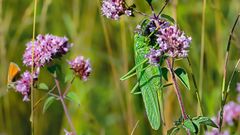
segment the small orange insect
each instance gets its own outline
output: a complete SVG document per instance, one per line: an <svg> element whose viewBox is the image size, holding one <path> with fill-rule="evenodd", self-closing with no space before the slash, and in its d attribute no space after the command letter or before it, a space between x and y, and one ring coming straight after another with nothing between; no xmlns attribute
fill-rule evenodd
<svg viewBox="0 0 240 135"><path fill-rule="evenodd" d="M19 74L20 73L20 69L18 65L16 63L12 62L10 62L8 72L8 85L11 85L12 81L13 83L14 81Z"/></svg>

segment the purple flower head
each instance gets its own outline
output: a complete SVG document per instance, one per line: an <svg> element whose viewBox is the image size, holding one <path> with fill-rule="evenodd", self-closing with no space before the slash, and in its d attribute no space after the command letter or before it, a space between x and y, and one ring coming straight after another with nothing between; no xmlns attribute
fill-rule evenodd
<svg viewBox="0 0 240 135"><path fill-rule="evenodd" d="M24 96L23 101L28 101L30 100L29 97L31 90L31 82L32 78L31 77L31 73L29 71L25 71L21 76L21 78L17 81L16 82L16 91L19 92Z"/></svg>
<svg viewBox="0 0 240 135"><path fill-rule="evenodd" d="M207 135L230 135L229 131L227 130L220 132L219 133L219 129L215 128L214 128L210 131L208 131L204 134Z"/></svg>
<svg viewBox="0 0 240 135"><path fill-rule="evenodd" d="M177 57L187 57L188 53L189 44L191 43L191 37L187 37L184 32L180 31L177 27L178 26L170 26L168 27L163 28L165 27L159 29L157 36L157 41L159 45L159 47L162 52L167 54L168 56L176 58Z"/></svg>
<svg viewBox="0 0 240 135"><path fill-rule="evenodd" d="M83 56L79 56L74 59L75 60L69 61L69 63L70 65L72 70L75 72L78 77L81 77L79 78L85 81L87 80L90 74L92 69L91 70L91 66L90 63L88 59L86 61Z"/></svg>
<svg viewBox="0 0 240 135"><path fill-rule="evenodd" d="M37 36L36 40L32 42L32 41L27 43L27 47L23 56L23 63L27 66L41 67L45 65L46 63L50 62L53 58L60 57L68 52L70 48L72 45L68 43L68 39L65 37L60 37L49 34L43 35L42 36L41 34ZM33 64L32 61L32 51L33 47L34 49Z"/></svg>
<svg viewBox="0 0 240 135"><path fill-rule="evenodd" d="M230 102L224 106L223 121L229 125L233 125L234 124L234 120L239 120L240 118L240 104L235 103L235 102L232 101Z"/></svg>
<svg viewBox="0 0 240 135"><path fill-rule="evenodd" d="M125 1L123 0L103 0L102 2L102 6L101 8L102 14L108 18L115 20L118 20L119 19L121 15L126 14L128 16L132 16L133 14L132 10L131 9L127 9L125 5Z"/></svg>
<svg viewBox="0 0 240 135"><path fill-rule="evenodd" d="M150 51L145 57L149 59L149 63L154 65L158 65L160 61L160 57L162 54L163 53L159 50L156 50L152 48L151 47Z"/></svg>

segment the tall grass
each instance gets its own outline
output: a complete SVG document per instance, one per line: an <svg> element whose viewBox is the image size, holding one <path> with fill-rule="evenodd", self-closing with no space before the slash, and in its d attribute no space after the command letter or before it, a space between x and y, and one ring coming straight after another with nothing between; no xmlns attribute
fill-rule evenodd
<svg viewBox="0 0 240 135"><path fill-rule="evenodd" d="M79 134L99 134L103 135L108 134L131 134L134 129L133 134L139 135L152 134L158 134L162 131L153 131L150 126L146 117L142 100L140 95L131 95L130 91L136 82L135 78L122 82L118 79L133 66L133 32L137 23L141 21L143 17L137 14L134 20L123 17L120 22L112 21L106 19L102 17L99 9L100 5L100 0L74 0L70 1L58 0L46 0L38 2L38 9L36 15L36 34L43 33L51 33L62 36L67 36L75 45L72 50L72 55L64 56L70 59L79 54L83 55L90 58L93 68L93 72L87 84L76 80L71 89L76 92L80 98L80 106L73 103L68 102L69 112L72 117L74 126ZM202 1L190 0L172 0L163 13L172 14L176 19L179 25L188 35L192 36L193 41L191 45L189 57L192 64L192 71L196 77L196 81L200 83L202 94L203 107L206 115L211 117L219 111L220 103L215 101L221 97L220 93L223 71L225 45L227 42L232 23L239 12L240 4L238 0L224 1L220 0L206 1L206 8L204 9ZM26 68L22 64L22 55L27 41L31 40L32 34L32 30L33 8L34 2L30 0L0 0L0 89L0 134L19 135L26 135L30 134L31 125L29 121L30 111L30 103L23 103L20 95L12 90L6 91L6 82L8 63L12 60L21 66L23 72ZM41 114L41 106L38 107L35 114L35 134L39 135L50 134L52 135L63 134L63 128L69 129L60 104L56 102L45 114ZM163 128L163 135L172 125L172 121L177 120L180 113L180 109L173 107L178 104L172 88L169 88L164 91L164 111L166 124ZM186 110L192 116L196 116L197 112L193 108L197 103L194 91L181 91ZM236 62L236 58L239 57L240 40L234 38L232 43L233 47L232 52L230 56L229 67L233 67ZM152 12L146 8L148 3L142 0L135 0L138 10L150 13ZM53 85L50 78L44 69L39 79L43 82L49 82ZM155 10L159 10L164 3L163 0L153 1ZM233 80L231 89L233 89L239 75L236 75ZM236 27L235 37L239 37L239 23ZM188 61L176 64L188 67ZM36 91L36 101L43 93ZM231 91L228 99L235 98L234 92ZM205 26L203 26L203 21L202 17L205 13ZM204 49L200 47L204 42ZM134 3L129 0L128 3ZM231 72L232 68L227 70Z"/></svg>

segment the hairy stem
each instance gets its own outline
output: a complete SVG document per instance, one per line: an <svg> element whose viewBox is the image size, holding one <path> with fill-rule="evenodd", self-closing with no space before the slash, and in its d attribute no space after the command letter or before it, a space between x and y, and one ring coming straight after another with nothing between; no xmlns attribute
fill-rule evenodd
<svg viewBox="0 0 240 135"><path fill-rule="evenodd" d="M64 98L61 92L61 88L60 87L59 82L55 77L55 82L59 93L59 97L61 102L66 116L71 129L74 135L76 135L76 131L74 127L70 116L68 110L64 101Z"/></svg>
<svg viewBox="0 0 240 135"><path fill-rule="evenodd" d="M225 60L223 71L222 89L221 100L220 118L219 127L220 132L222 128L223 116L223 110L227 97L228 93L225 87L226 83L227 67L228 62L229 58L229 53L231 45L231 42L233 34L234 31L240 16L240 14L239 14L236 19L231 31L231 33L230 33L228 42L226 51Z"/></svg>
<svg viewBox="0 0 240 135"><path fill-rule="evenodd" d="M188 119L184 106L182 98L179 87L177 83L176 77L174 72L173 69L173 65L170 60L169 57L166 61L168 67L173 81L175 93L176 93L179 104L181 111L182 116L184 119L184 120ZM187 134L190 135L190 131L188 130L187 129Z"/></svg>

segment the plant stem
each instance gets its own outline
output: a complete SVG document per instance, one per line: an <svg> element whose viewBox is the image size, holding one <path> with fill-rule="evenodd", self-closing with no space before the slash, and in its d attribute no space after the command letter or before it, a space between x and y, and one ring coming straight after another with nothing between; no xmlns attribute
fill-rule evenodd
<svg viewBox="0 0 240 135"><path fill-rule="evenodd" d="M192 70L192 65L190 61L189 57L187 57L187 60L190 68L191 74L193 81L194 86L195 88L195 92L197 99L200 109L202 115L204 116L203 105L199 92L196 81L195 77Z"/></svg>
<svg viewBox="0 0 240 135"><path fill-rule="evenodd" d="M202 18L201 33L201 47L200 62L199 78L199 90L198 95L200 99L202 97L203 81L203 75L204 59L205 41L204 43L205 39L205 20L206 4L206 0L203 0L202 11ZM199 108L200 110L199 106L197 111L198 113L199 115Z"/></svg>
<svg viewBox="0 0 240 135"><path fill-rule="evenodd" d="M202 116L206 116L204 114L203 107L203 103L201 99L199 91L197 85L195 77L192 70L192 66L189 58L188 56L187 59L189 65L192 78L195 89L195 92L199 106L198 104L198 108L200 108L201 114ZM204 133L207 129L207 127L205 124L204 127Z"/></svg>
<svg viewBox="0 0 240 135"><path fill-rule="evenodd" d="M174 72L173 69L173 65L170 60L169 57L166 61L168 67L173 81L175 93L176 93L179 104L181 111L182 117L183 115L184 120L188 119L188 117L187 117L183 102L179 87L177 83L176 77ZM190 135L190 131L188 130L187 129L187 134Z"/></svg>
<svg viewBox="0 0 240 135"><path fill-rule="evenodd" d="M231 33L230 33L228 42L226 51L225 60L223 72L222 88L221 101L220 117L219 128L220 132L221 131L223 119L223 110L226 100L228 93L226 89L225 88L226 81L227 67L228 62L229 58L229 53L231 45L231 42L234 30L236 26L240 16L240 15L239 13L232 28Z"/></svg>
<svg viewBox="0 0 240 135"><path fill-rule="evenodd" d="M159 12L157 16L158 17L159 17L169 2L171 0L166 0L164 5Z"/></svg>
<svg viewBox="0 0 240 135"><path fill-rule="evenodd" d="M150 16L138 10L134 9L132 10L137 13L146 17L150 17Z"/></svg>
<svg viewBox="0 0 240 135"><path fill-rule="evenodd" d="M74 127L70 116L68 110L64 101L64 98L61 92L61 88L60 87L59 82L55 77L55 82L59 93L59 97L61 102L66 116L71 129L74 135L76 135L76 131Z"/></svg>
<svg viewBox="0 0 240 135"><path fill-rule="evenodd" d="M75 80L76 76L74 74L74 76L69 84L66 89L63 95L64 99L66 95L70 89L70 87L71 87L74 80Z"/></svg>
<svg viewBox="0 0 240 135"><path fill-rule="evenodd" d="M31 134L34 135L34 85L33 87L34 83L33 85L34 81L33 83L34 79L33 77L34 71L34 64L32 64L31 69L31 77L32 75L31 80L31 114L30 118L31 124ZM32 44L34 44L35 37L36 27L36 18L37 4L37 0L34 0L34 6L33 11L34 9L33 24L32 39ZM33 62L34 60L34 45L32 45L32 63L35 63Z"/></svg>

